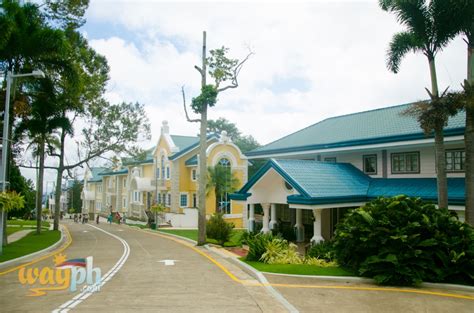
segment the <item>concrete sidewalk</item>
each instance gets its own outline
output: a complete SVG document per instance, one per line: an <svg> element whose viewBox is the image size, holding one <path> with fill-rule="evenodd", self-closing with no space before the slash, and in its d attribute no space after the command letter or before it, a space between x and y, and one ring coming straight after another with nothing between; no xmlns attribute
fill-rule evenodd
<svg viewBox="0 0 474 313"><path fill-rule="evenodd" d="M9 235L7 239L8 243L12 243L21 239L33 231L35 230L33 229L24 229L26 230L21 230L14 233L10 235Z"/></svg>

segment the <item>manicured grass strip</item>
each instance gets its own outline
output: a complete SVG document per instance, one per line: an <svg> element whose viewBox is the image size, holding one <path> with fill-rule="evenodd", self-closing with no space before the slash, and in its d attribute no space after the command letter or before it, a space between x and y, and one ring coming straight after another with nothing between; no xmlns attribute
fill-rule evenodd
<svg viewBox="0 0 474 313"><path fill-rule="evenodd" d="M18 231L20 231L28 228L14 227L7 227L6 232L7 232L7 236L8 236Z"/></svg>
<svg viewBox="0 0 474 313"><path fill-rule="evenodd" d="M10 244L3 248L3 255L0 256L0 262L2 262L26 255L46 248L52 245L58 241L62 237L60 231L44 231L39 235L36 234L36 232L32 232L23 238Z"/></svg>
<svg viewBox="0 0 474 313"><path fill-rule="evenodd" d="M27 226L36 227L36 220L22 220L19 219L15 220L7 220L7 225L12 225ZM41 221L42 227L49 227L50 225L50 223L46 221Z"/></svg>
<svg viewBox="0 0 474 313"><path fill-rule="evenodd" d="M247 261L242 258L241 260L246 263L250 265L256 269L263 272L277 273L286 274L307 275L326 276L355 276L354 274L342 268L338 267L320 267L312 265L302 264L266 264L261 262L251 261Z"/></svg>
<svg viewBox="0 0 474 313"><path fill-rule="evenodd" d="M196 229L184 230L186 229L180 230L182 229L159 229L160 232L162 232L176 235L191 239L192 240L197 241L198 234L198 230Z"/></svg>

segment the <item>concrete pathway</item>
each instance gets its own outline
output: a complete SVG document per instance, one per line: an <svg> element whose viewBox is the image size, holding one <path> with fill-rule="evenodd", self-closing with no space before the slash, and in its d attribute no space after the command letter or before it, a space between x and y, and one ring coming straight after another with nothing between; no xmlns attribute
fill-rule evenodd
<svg viewBox="0 0 474 313"><path fill-rule="evenodd" d="M194 246L188 242L154 232L146 231L124 225L101 223L87 225L64 221L73 238L72 244L63 252L69 259L93 256L93 266L100 268L103 277L109 275L99 292L86 295L79 290L73 293L68 290L52 290L40 297L29 297L31 286L19 284L19 270L3 274L6 269L0 269L0 307L2 312L64 312L68 310L83 312L288 312L287 307L263 286L246 270L239 266L230 254L215 248L208 249ZM426 294L414 293L407 289L394 289L359 283L327 281L318 279L269 275L265 274L270 286L276 290L300 312L454 312L458 313L471 312L474 305L474 292L425 289ZM32 264L27 264L26 269L50 267L55 268L52 256Z"/></svg>
<svg viewBox="0 0 474 313"><path fill-rule="evenodd" d="M17 231L8 236L7 241L8 239L8 243L11 243L16 241L24 237L33 231L35 230L33 229L27 229L23 230Z"/></svg>

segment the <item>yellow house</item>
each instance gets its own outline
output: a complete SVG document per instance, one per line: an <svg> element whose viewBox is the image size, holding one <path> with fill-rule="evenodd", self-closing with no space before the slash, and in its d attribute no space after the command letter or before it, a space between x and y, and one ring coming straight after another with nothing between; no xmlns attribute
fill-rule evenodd
<svg viewBox="0 0 474 313"><path fill-rule="evenodd" d="M96 181L100 176L102 181L92 182L85 177L84 198L92 198L92 187L97 188L96 184L101 186L101 192L95 192L94 202L102 201L101 207L94 206L96 212L121 212L129 217L144 218L154 203L163 203L169 210L165 217L166 221L176 227L197 227L198 180L199 170L198 165L199 137L173 135L169 134L169 125L165 120L162 125L160 137L155 147L147 151L144 159L124 159L122 165L114 170L108 169L96 174ZM230 139L224 131L221 135L214 134L208 136L206 153L208 166L215 166L219 164L230 167L231 174L238 179L237 189L242 187L247 181L248 160ZM225 219L233 223L239 228L246 224L247 215L243 214L242 205L231 203L227 195L223 195L217 202L213 189L209 189L206 196L206 212L209 217L216 211L216 204L218 202Z"/></svg>

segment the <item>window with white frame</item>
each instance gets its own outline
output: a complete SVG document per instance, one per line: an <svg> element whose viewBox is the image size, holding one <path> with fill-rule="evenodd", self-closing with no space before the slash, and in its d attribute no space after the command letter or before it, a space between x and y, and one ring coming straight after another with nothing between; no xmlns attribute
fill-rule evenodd
<svg viewBox="0 0 474 313"><path fill-rule="evenodd" d="M169 180L170 178L170 168L168 165L166 168L166 179Z"/></svg>
<svg viewBox="0 0 474 313"><path fill-rule="evenodd" d="M169 206L171 205L171 195L172 194L168 193L166 199L166 205Z"/></svg>
<svg viewBox="0 0 474 313"><path fill-rule="evenodd" d="M123 179L123 188L126 188L127 186L127 179L125 176Z"/></svg>
<svg viewBox="0 0 474 313"><path fill-rule="evenodd" d="M187 207L188 205L188 197L187 193L181 193L180 196L180 207Z"/></svg>
<svg viewBox="0 0 474 313"><path fill-rule="evenodd" d="M135 190L134 192L133 190L133 202L136 203L140 203L141 205L142 201L142 195L140 191Z"/></svg>
<svg viewBox="0 0 474 313"><path fill-rule="evenodd" d="M231 209L229 195L227 191L220 195L216 195L218 202L218 208L216 208L218 212L221 212L225 214L230 214ZM217 166L222 166L225 170L223 173L223 178L225 182L223 182L223 185L230 185L230 182L232 179L231 162L226 158L222 158L218 161Z"/></svg>
<svg viewBox="0 0 474 313"><path fill-rule="evenodd" d="M160 179L160 169L158 166L156 169L156 178L159 179Z"/></svg>
<svg viewBox="0 0 474 313"><path fill-rule="evenodd" d="M371 154L373 155L364 155L363 158L363 169L364 173L374 175L378 174L377 173L377 155L375 154Z"/></svg>
<svg viewBox="0 0 474 313"><path fill-rule="evenodd" d="M164 179L165 177L165 158L163 154L161 157L161 164L160 162L161 170L161 178Z"/></svg>
<svg viewBox="0 0 474 313"><path fill-rule="evenodd" d="M98 185L97 186L97 192L101 193L102 191L102 185L100 184Z"/></svg>
<svg viewBox="0 0 474 313"><path fill-rule="evenodd" d="M191 179L192 181L196 181L197 179L197 171L196 169L192 169L191 172Z"/></svg>
<svg viewBox="0 0 474 313"><path fill-rule="evenodd" d="M196 193L193 193L192 198L192 207L195 208L197 207L197 197Z"/></svg>
<svg viewBox="0 0 474 313"><path fill-rule="evenodd" d="M108 180L108 187L111 188L113 187L113 184L112 177L109 177Z"/></svg>
<svg viewBox="0 0 474 313"><path fill-rule="evenodd" d="M126 197L123 197L122 200L122 207L125 208L127 207L127 204Z"/></svg>
<svg viewBox="0 0 474 313"><path fill-rule="evenodd" d="M157 198L157 203L162 203L161 194L162 193L158 193Z"/></svg>

